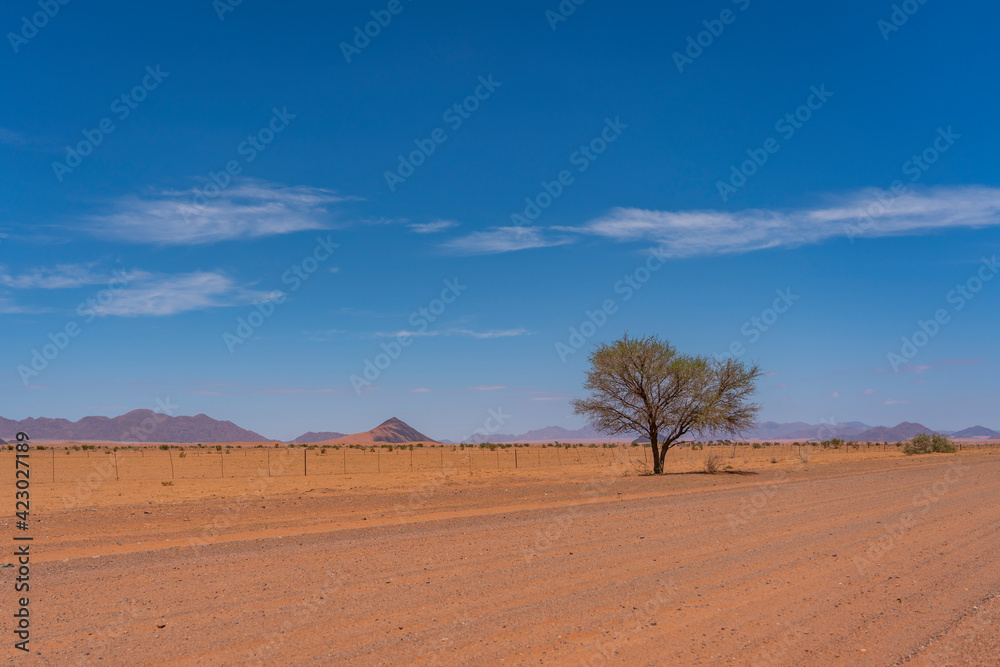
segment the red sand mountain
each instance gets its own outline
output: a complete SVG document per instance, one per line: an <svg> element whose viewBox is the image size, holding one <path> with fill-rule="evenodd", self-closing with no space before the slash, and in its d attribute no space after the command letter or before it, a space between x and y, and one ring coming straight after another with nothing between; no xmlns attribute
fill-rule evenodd
<svg viewBox="0 0 1000 667"><path fill-rule="evenodd" d="M437 442L424 435L397 418L393 417L369 431L348 435L322 442L322 444L345 444L398 443L419 442L432 443Z"/></svg>

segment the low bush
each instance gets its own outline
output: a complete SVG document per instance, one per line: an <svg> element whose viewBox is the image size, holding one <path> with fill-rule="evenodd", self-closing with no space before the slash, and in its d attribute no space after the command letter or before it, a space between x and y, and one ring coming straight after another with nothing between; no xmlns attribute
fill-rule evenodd
<svg viewBox="0 0 1000 667"><path fill-rule="evenodd" d="M907 455L912 455L934 453L952 453L956 451L956 448L946 436L939 434L919 434L903 445L903 453Z"/></svg>

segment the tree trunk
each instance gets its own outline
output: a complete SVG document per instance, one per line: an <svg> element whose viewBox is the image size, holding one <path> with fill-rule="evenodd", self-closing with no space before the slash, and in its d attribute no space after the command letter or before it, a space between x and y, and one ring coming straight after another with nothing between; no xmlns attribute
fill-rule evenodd
<svg viewBox="0 0 1000 667"><path fill-rule="evenodd" d="M654 466L654 474L662 474L662 460L658 444L658 432L655 430L651 430L649 434Z"/></svg>

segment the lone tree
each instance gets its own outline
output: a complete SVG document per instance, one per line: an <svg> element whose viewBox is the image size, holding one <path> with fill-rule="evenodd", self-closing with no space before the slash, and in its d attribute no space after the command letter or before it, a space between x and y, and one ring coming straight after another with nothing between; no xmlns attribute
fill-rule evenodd
<svg viewBox="0 0 1000 667"><path fill-rule="evenodd" d="M761 370L757 364L744 364L734 359L718 361L705 357L682 355L667 341L655 336L637 339L626 336L609 344L601 343L590 355L590 366L584 388L591 392L589 398L572 400L575 413L584 415L595 428L608 434L641 433L648 435L651 444L655 474L662 474L665 455L678 439L687 434L725 434L737 436L754 425L760 405L750 402Z"/></svg>

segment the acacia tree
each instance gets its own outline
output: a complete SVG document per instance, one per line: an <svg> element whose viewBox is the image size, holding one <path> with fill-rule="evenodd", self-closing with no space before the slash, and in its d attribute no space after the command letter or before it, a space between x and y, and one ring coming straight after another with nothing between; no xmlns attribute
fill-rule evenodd
<svg viewBox="0 0 1000 667"><path fill-rule="evenodd" d="M627 335L609 344L603 342L589 355L590 366L584 388L590 392L590 397L571 401L575 413L584 415L597 430L610 434L643 433L650 438L655 474L662 474L666 452L685 434L724 434L738 436L755 424L759 405L751 402L761 370L757 364L744 364L735 359L713 360L708 357L682 355L667 341L655 336L631 338Z"/></svg>

